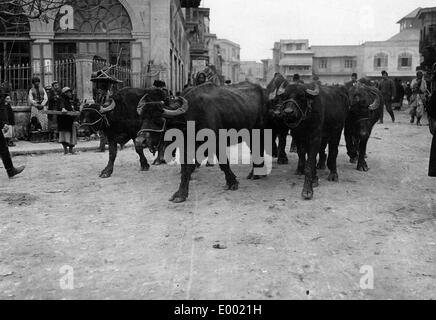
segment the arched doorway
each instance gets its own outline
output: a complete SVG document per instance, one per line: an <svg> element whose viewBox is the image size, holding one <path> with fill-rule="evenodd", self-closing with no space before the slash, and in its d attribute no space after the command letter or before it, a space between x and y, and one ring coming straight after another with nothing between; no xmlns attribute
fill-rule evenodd
<svg viewBox="0 0 436 320"><path fill-rule="evenodd" d="M108 0L104 1L94 0L80 0L69 2L74 10L74 29L64 29L61 27L60 20L62 15L58 14L55 20L54 29L55 33L54 50L54 60L66 59L77 54L83 53L102 57L111 64L116 64L123 67L130 67L131 60L132 24L127 11L121 3L117 0Z"/></svg>

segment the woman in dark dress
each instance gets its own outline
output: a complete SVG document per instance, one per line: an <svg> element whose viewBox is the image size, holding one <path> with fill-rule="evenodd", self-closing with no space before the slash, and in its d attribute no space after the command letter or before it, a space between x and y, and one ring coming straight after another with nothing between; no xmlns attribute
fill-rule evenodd
<svg viewBox="0 0 436 320"><path fill-rule="evenodd" d="M77 142L77 132L75 124L75 116L67 115L59 115L57 119L58 125L59 138L59 142L63 145L65 155L70 154L75 154L73 149ZM75 107L71 88L65 87L62 91L61 95L58 101L58 110L64 112L72 111L76 111L76 105Z"/></svg>

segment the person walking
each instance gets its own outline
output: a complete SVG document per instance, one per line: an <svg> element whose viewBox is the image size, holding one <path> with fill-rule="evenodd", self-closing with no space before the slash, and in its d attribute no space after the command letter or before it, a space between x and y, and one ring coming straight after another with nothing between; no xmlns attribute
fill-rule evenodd
<svg viewBox="0 0 436 320"><path fill-rule="evenodd" d="M396 92L395 83L389 78L388 74L384 69L381 74L382 74L382 80L379 82L378 87L382 94L385 102L385 106L387 111L390 115L393 123L394 121L395 123L395 118L394 113L392 109L392 101L395 100ZM383 123L384 113L384 109L381 114L380 121L381 125Z"/></svg>
<svg viewBox="0 0 436 320"><path fill-rule="evenodd" d="M58 124L59 137L59 141L63 146L65 155L71 154L75 154L73 149L77 142L77 130L75 121L75 117L70 115L59 115L57 120ZM74 102L73 98L72 91L69 87L64 87L61 92L61 95L59 100L58 111L62 111L64 113L71 111L77 111L77 107Z"/></svg>
<svg viewBox="0 0 436 320"><path fill-rule="evenodd" d="M402 106L403 106L403 102L405 94L405 90L401 79L396 79L395 83L396 85L396 96L395 100L396 106L394 110L401 110Z"/></svg>
<svg viewBox="0 0 436 320"><path fill-rule="evenodd" d="M411 85L412 91L412 95L410 99L410 104L411 108L410 112L411 118L410 123L413 124L416 116L417 122L418 127L422 124L420 122L424 112L424 108L427 91L427 84L423 77L423 72L421 71L416 72L417 78L412 81Z"/></svg>
<svg viewBox="0 0 436 320"><path fill-rule="evenodd" d="M48 130L48 117L43 111L46 107L48 100L48 96L46 91L41 85L41 81L37 76L32 79L32 87L29 91L28 100L31 107L31 118L36 117L41 124L43 132Z"/></svg>
<svg viewBox="0 0 436 320"><path fill-rule="evenodd" d="M5 95L0 98L0 156L2 160L5 169L7 173L9 178L12 178L17 175L21 173L25 168L24 166L14 167L12 160L7 143L6 138L5 140L4 134L10 130L10 126L6 123L8 122L7 110L5 106Z"/></svg>

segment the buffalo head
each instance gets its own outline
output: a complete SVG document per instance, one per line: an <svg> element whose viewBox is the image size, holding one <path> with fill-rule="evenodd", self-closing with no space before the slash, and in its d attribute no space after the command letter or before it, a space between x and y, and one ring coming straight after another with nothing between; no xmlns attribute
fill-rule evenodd
<svg viewBox="0 0 436 320"><path fill-rule="evenodd" d="M282 120L290 129L298 127L301 122L307 117L310 110L310 100L319 93L319 89L311 90L300 84L289 84L285 81L277 90L269 95L269 102L270 114L274 118Z"/></svg>
<svg viewBox="0 0 436 320"><path fill-rule="evenodd" d="M108 127L109 125L108 119L102 110L102 107L98 104L93 103L91 104L84 104L80 111L79 122L80 125L84 131L86 135L90 135L91 133L95 133Z"/></svg>

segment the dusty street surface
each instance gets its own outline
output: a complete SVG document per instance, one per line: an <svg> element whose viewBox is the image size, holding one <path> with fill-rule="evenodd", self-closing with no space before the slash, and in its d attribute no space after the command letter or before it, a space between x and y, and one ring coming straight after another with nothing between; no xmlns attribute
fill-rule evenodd
<svg viewBox="0 0 436 320"><path fill-rule="evenodd" d="M403 299L436 299L436 179L427 177L428 161L431 138L428 127L411 126L404 111L396 124L388 123L376 126L369 143L368 154L369 173L358 172L348 161L345 146L341 147L338 162L340 183L331 183L326 180L328 172L320 172L320 187L316 189L314 201L303 201L300 195L304 178L294 176L297 157L292 153L289 165L279 166L274 160L272 173L267 179L253 182L245 179L250 167L242 165L232 167L241 182L237 192L224 191L225 178L218 167L201 169L195 173L188 202L177 205L168 202L168 198L177 189L179 181L179 166L154 167L148 172L140 172L136 154L132 148L119 153L113 177L105 180L97 178L107 161L107 154L83 153L76 156L50 155L14 158L15 164L27 164L27 169L21 177L8 182L2 168L0 180L0 298L7 299L98 299L291 299ZM363 290L360 286L362 266L371 266L374 272L374 290ZM60 284L65 274L60 272L62 266L71 266L74 272L74 290L62 290ZM223 249L212 248L219 243Z"/></svg>

